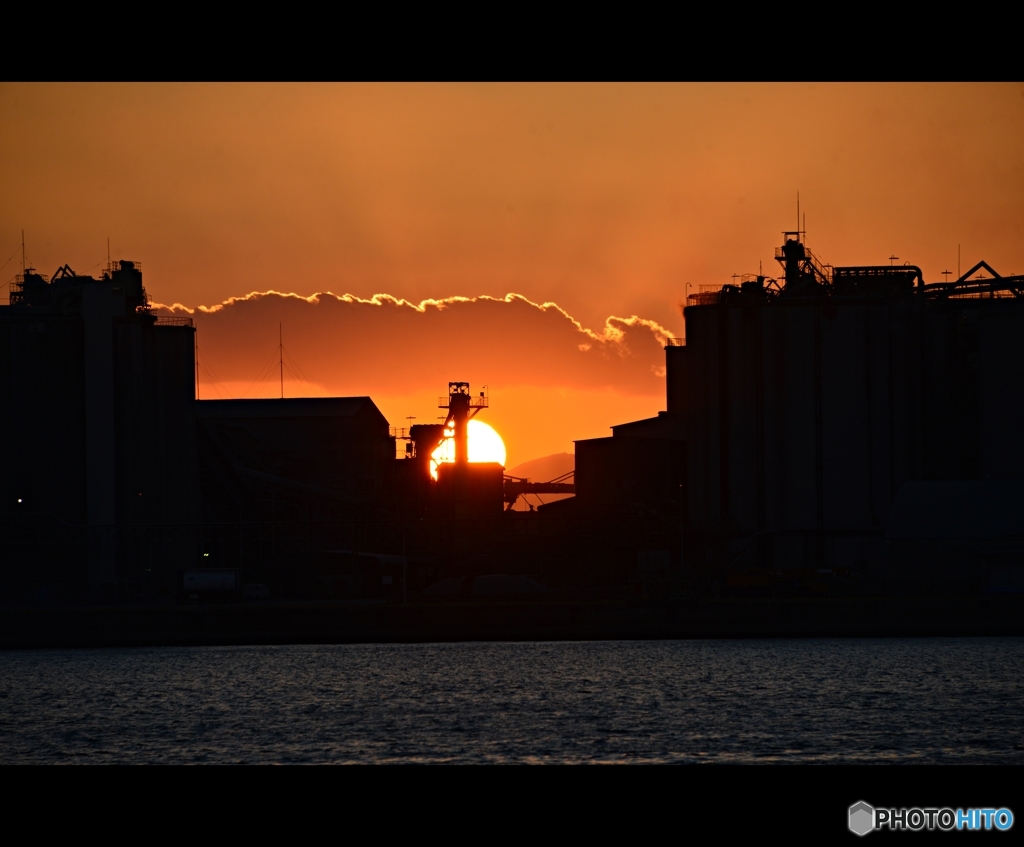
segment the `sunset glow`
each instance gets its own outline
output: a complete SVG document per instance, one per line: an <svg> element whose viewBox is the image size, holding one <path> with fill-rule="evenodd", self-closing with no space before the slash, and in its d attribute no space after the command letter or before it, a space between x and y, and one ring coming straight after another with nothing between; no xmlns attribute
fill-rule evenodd
<svg viewBox="0 0 1024 847"><path fill-rule="evenodd" d="M506 449L503 441L496 431L486 423L474 419L469 421L467 427L469 462L496 462L504 466L506 461ZM451 430L445 430L446 438L431 455L431 476L437 480L437 468L439 464L454 462L454 441Z"/></svg>
<svg viewBox="0 0 1024 847"><path fill-rule="evenodd" d="M663 344L685 333L680 307L688 295L736 281L733 274L779 273L773 257L783 230L805 229L808 246L832 265L888 264L892 255L921 267L928 282L952 278L982 258L1004 274L1024 269L1024 159L1018 153L1024 126L1024 89L1019 83L831 84L797 83L629 84L0 84L0 177L13 201L0 208L4 287L20 272L23 231L27 263L48 274L67 263L79 274L97 273L111 255L143 262L147 291L162 314L193 318L197 329L201 399L261 397L284 396L371 396L393 425L432 413L437 387L455 379L490 385L495 399L486 419L507 437L511 465L574 449L573 440L607 435L611 424L658 414L664 407ZM283 324L284 368L273 368ZM808 132L807 126L844 126L843 133ZM75 126L74 140L52 131L53 126Z"/></svg>

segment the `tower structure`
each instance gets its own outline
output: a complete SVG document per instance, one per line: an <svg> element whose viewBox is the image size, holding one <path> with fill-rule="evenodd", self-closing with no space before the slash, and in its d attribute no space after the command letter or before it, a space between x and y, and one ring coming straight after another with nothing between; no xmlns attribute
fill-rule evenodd
<svg viewBox="0 0 1024 847"><path fill-rule="evenodd" d="M449 396L439 398L439 408L449 410L444 425L446 434L451 431L454 445L454 463L461 466L468 463L468 440L467 431L468 421L477 415L481 409L488 407L488 399L485 392L481 391L478 397L472 397L469 382L449 382Z"/></svg>

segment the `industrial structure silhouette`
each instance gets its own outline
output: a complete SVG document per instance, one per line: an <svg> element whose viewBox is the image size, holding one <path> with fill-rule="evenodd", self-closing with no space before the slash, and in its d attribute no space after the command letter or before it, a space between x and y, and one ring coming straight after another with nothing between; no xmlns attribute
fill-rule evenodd
<svg viewBox="0 0 1024 847"><path fill-rule="evenodd" d="M831 267L812 254L798 232L786 232L776 254L782 276L751 275L716 290L689 295L685 307L686 338L666 345L666 409L653 418L614 425L610 437L576 441L576 475L545 482L507 477L500 464L468 462L467 423L489 403L466 382L449 382L444 423L392 428L369 397L197 401L192 320L152 314L137 262L112 262L101 277L78 276L66 264L49 278L25 267L0 314L2 423L11 447L0 469L0 529L4 536L0 599L6 605L204 602L215 599L314 600L335 603L456 601L537 597L635 599L670 602L699 597L935 594L964 596L1024 589L1024 276L1002 276L982 261L954 281L931 283L912 265ZM575 495L527 512L510 510L519 497L532 491ZM446 437L454 442L454 461L431 465L433 453Z"/></svg>

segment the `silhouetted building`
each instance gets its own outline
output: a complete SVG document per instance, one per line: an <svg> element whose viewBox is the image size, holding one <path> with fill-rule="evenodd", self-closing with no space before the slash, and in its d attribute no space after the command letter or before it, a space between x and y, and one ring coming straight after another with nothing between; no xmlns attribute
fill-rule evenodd
<svg viewBox="0 0 1024 847"><path fill-rule="evenodd" d="M566 591L603 594L638 594L643 597L664 596L677 584L682 552L681 520L685 510L686 455L685 422L678 404L682 349L674 339L666 349L667 371L667 409L654 417L612 426L612 437L575 440L574 496L538 507L541 529L532 557L542 563L546 580Z"/></svg>
<svg viewBox="0 0 1024 847"><path fill-rule="evenodd" d="M239 569L246 584L269 585L274 596L333 597L375 596L381 589L353 566L359 551L393 549L395 533L388 533L384 521L391 516L395 440L383 415L369 397L305 398L196 401L203 510L203 563L213 569Z"/></svg>
<svg viewBox="0 0 1024 847"><path fill-rule="evenodd" d="M369 397L328 397L243 400L201 400L194 403L201 428L204 496L208 520L278 520L312 511L325 519L350 516L386 506L392 490L394 443L387 421Z"/></svg>
<svg viewBox="0 0 1024 847"><path fill-rule="evenodd" d="M612 437L576 441L576 497L540 509L552 518L604 514L607 522L595 530L612 542L628 537L627 514L682 515L681 536L671 555L691 572L722 579L727 573L759 568L766 573L869 574L891 588L1016 590L1024 572L1024 513L1005 506L1017 501L1024 468L1024 277L1002 277L983 261L953 282L926 284L919 268L908 265L833 268L820 262L793 232L775 254L784 271L781 281L759 276L687 297L685 345L673 340L666 348L666 409L656 417L611 427ZM953 520L951 516L969 500L988 517L983 521ZM639 554L642 570L656 553L652 550Z"/></svg>
<svg viewBox="0 0 1024 847"><path fill-rule="evenodd" d="M613 426L611 437L575 441L575 493L580 505L601 503L625 506L647 506L677 515L680 508L680 498L684 495L686 446L682 416L664 410L656 417Z"/></svg>
<svg viewBox="0 0 1024 847"><path fill-rule="evenodd" d="M954 282L926 284L919 268L907 265L833 268L818 261L792 232L776 255L785 272L781 282L758 276L715 292L690 295L686 309L685 374L680 384L687 442L688 530L700 540L702 560L718 567L755 563L770 567L830 569L852 567L884 576L887 565L883 532L897 497L914 497L913 481L1024 479L1024 277L1002 277L982 262Z"/></svg>
<svg viewBox="0 0 1024 847"><path fill-rule="evenodd" d="M415 424L407 430L405 454L394 462L396 506L397 514L403 517L422 518L427 515L436 483L431 474L431 454L443 443L445 428L444 424Z"/></svg>
<svg viewBox="0 0 1024 847"><path fill-rule="evenodd" d="M111 265L100 279L77 275L66 264L49 279L28 268L11 288L10 305L0 308L0 423L11 445L0 467L0 518L6 526L3 584L9 593L34 599L96 597L136 598L170 590L177 570L194 557L196 537L176 528L198 522L198 483L194 418L194 333L190 319L153 317L150 313L138 263L123 261ZM148 543L159 534L160 544Z"/></svg>
<svg viewBox="0 0 1024 847"><path fill-rule="evenodd" d="M496 462L461 463L442 463L437 469L438 477L434 498L436 515L459 520L466 519L499 518L504 510L503 485L504 467Z"/></svg>
<svg viewBox="0 0 1024 847"><path fill-rule="evenodd" d="M446 520L484 519L500 517L504 507L504 468L496 462L469 462L468 423L480 410L488 408L488 400L484 392L472 397L468 382L449 382L449 395L438 399L438 407L447 411L444 424L413 424L408 433L408 447L405 456L395 462L395 472L398 485L398 513L404 516L423 516ZM447 439L451 441L445 462L434 455Z"/></svg>
<svg viewBox="0 0 1024 847"><path fill-rule="evenodd" d="M654 417L612 426L612 437L575 440L575 504L564 507L577 509L597 505L637 508L649 507L677 517L685 506L686 486L686 435L683 411L683 385L686 348L673 338L666 347L666 409Z"/></svg>
<svg viewBox="0 0 1024 847"><path fill-rule="evenodd" d="M565 476L543 483L505 477L500 464L468 462L468 421L489 402L463 382L450 382L444 422L395 432L369 397L195 401L195 342L191 319L152 316L137 263L119 261L100 278L78 276L66 265L49 279L26 268L0 311L0 419L9 447L0 469L1 600L151 599L170 594L395 599L442 582L458 598L485 576L497 586L534 578L556 591L654 595L726 585L762 588L798 573L821 589L825 576L864 572L892 591L1021 591L1024 582L1024 277L1003 277L982 262L954 282L928 284L913 265L833 268L819 261L792 232L776 255L785 272L779 281L761 275L687 298L685 346L674 339L666 347L666 409L652 418L614 425L610 437L576 441L574 487ZM576 493L529 514L506 511L524 493ZM448 462L434 451L451 438ZM396 437L405 440L402 459L395 459Z"/></svg>

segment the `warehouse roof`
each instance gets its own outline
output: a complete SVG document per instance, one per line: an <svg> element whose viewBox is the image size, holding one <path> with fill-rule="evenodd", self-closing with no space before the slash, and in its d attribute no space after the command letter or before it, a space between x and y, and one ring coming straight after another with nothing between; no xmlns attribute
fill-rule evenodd
<svg viewBox="0 0 1024 847"><path fill-rule="evenodd" d="M196 402L197 416L204 418L240 418L331 417L351 417L357 414L367 406L381 414L369 396L360 397L337 397L225 400L202 400Z"/></svg>

